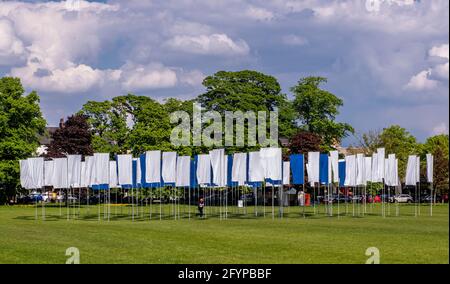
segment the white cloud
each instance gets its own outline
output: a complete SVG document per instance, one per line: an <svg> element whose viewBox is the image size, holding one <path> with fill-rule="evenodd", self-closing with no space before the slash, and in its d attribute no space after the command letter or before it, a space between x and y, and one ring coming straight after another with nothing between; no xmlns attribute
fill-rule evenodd
<svg viewBox="0 0 450 284"><path fill-rule="evenodd" d="M38 64L31 63L24 67L13 68L10 73L11 76L20 77L24 85L32 89L33 89L51 92L70 93L76 93L85 92L99 86L107 77L107 71L98 70L83 64L71 66L67 68L61 69L58 68L51 70L40 68Z"/></svg>
<svg viewBox="0 0 450 284"><path fill-rule="evenodd" d="M436 88L438 85L438 81L430 79L429 78L431 74L431 70L424 70L413 76L410 80L405 87L405 89L410 90L417 91L426 90L430 90Z"/></svg>
<svg viewBox="0 0 450 284"><path fill-rule="evenodd" d="M310 42L307 39L301 36L290 34L282 37L283 44L284 43L288 45L301 46L306 45Z"/></svg>
<svg viewBox="0 0 450 284"><path fill-rule="evenodd" d="M444 58L448 60L449 58L449 44L443 44L441 45L432 47L429 51L429 56L432 56Z"/></svg>
<svg viewBox="0 0 450 284"><path fill-rule="evenodd" d="M444 134L448 134L448 127L446 123L445 122L441 122L441 123L435 126L432 130L431 134L434 135Z"/></svg>
<svg viewBox="0 0 450 284"><path fill-rule="evenodd" d="M183 51L188 53L199 54L208 55L206 54L219 55L245 55L249 53L249 47L244 40L240 40L234 41L225 34L213 34L209 35L191 36L183 35L175 36L167 42L168 46L175 50Z"/></svg>
<svg viewBox="0 0 450 284"><path fill-rule="evenodd" d="M0 65L8 65L16 62L24 57L25 53L24 45L20 39L16 35L13 27L10 20L4 19L0 19Z"/></svg>
<svg viewBox="0 0 450 284"><path fill-rule="evenodd" d="M270 11L264 8L258 7L250 6L246 11L245 15L250 18L253 19L263 21L269 21L273 19L274 18L274 14Z"/></svg>
<svg viewBox="0 0 450 284"><path fill-rule="evenodd" d="M120 78L121 86L124 91L140 91L158 88L165 88L172 87L176 85L178 80L176 72L166 67L161 64L151 64L147 66L128 63L122 67L123 70Z"/></svg>

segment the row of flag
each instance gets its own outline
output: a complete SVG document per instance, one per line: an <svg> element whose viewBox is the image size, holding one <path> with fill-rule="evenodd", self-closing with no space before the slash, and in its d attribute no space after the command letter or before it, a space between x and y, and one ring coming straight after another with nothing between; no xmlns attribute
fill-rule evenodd
<svg viewBox="0 0 450 284"><path fill-rule="evenodd" d="M224 149L213 150L206 154L196 155L193 160L190 156L180 156L175 152L148 151L136 158L129 154L116 155L115 160L110 161L110 153L96 153L92 156L86 156L83 162L80 154L45 161L42 157L20 160L20 179L22 188L34 189L50 186L56 189L89 187L95 190L113 188L142 188L168 186L183 187L211 186L216 187L245 186L262 186L264 181L267 186L288 185L301 185L305 183L305 172L307 176L309 185L338 183L342 186L361 186L371 182L383 182L389 186L399 186L398 167L398 160L394 154L385 155L385 148L380 148L371 156L364 156L363 154L349 155L340 160L337 150L329 153L307 152L307 164L304 154L291 154L288 161L283 161L281 148L263 148L258 151L226 155ZM405 181L405 185L416 185L420 178L420 160L418 156L411 155L408 159ZM433 183L433 156L427 153L427 181Z"/></svg>

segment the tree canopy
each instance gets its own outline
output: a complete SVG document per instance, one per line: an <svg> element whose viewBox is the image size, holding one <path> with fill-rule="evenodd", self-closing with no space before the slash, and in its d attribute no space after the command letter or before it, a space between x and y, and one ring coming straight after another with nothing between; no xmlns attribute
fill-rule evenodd
<svg viewBox="0 0 450 284"><path fill-rule="evenodd" d="M70 154L89 155L93 155L92 140L92 136L90 128L85 116L78 114L71 116L52 134L52 139L47 151L46 156L51 158L64 157Z"/></svg>
<svg viewBox="0 0 450 284"><path fill-rule="evenodd" d="M25 91L19 78L4 77L0 79L0 191L0 197L2 202L14 196L19 183L19 164L17 160L27 158L34 154L38 146L39 135L44 134L46 122L42 115L39 104L39 97L35 91L25 96Z"/></svg>
<svg viewBox="0 0 450 284"><path fill-rule="evenodd" d="M323 139L323 144L325 147L339 144L343 138L354 132L354 128L347 123L335 122L336 117L339 113L339 109L343 104L343 100L339 98L335 95L327 91L320 88L320 84L327 82L327 79L322 77L307 77L299 80L297 85L290 89L294 94L293 106L299 120L304 128L308 131L320 135Z"/></svg>

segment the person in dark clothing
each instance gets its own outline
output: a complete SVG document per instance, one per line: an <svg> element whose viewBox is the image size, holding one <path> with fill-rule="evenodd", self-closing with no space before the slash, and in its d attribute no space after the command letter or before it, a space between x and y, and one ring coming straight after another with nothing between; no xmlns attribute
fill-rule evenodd
<svg viewBox="0 0 450 284"><path fill-rule="evenodd" d="M203 212L204 207L205 203L204 205L204 200L205 199L201 198L199 200L198 206L199 214L202 219L203 216Z"/></svg>

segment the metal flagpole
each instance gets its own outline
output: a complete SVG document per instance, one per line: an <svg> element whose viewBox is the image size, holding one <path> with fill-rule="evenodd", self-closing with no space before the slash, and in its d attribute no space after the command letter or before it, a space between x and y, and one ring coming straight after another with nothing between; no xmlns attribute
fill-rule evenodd
<svg viewBox="0 0 450 284"><path fill-rule="evenodd" d="M434 184L430 183L430 216L433 216L433 204L434 200L433 191L433 185Z"/></svg>
<svg viewBox="0 0 450 284"><path fill-rule="evenodd" d="M420 217L421 213L421 192L420 179L419 177L418 188L418 214Z"/></svg>
<svg viewBox="0 0 450 284"><path fill-rule="evenodd" d="M42 199L42 210L43 220L45 220L45 201L43 197ZM43 164L43 175L45 178L45 161ZM44 183L41 190L42 190L43 193L45 190L45 184ZM47 198L48 200L48 196L47 194Z"/></svg>
<svg viewBox="0 0 450 284"><path fill-rule="evenodd" d="M274 219L274 186L272 183L272 219Z"/></svg>
<svg viewBox="0 0 450 284"><path fill-rule="evenodd" d="M338 206L337 210L338 208L338 212L337 216L339 220L340 216L340 180L338 177L337 193L337 198Z"/></svg>
<svg viewBox="0 0 450 284"><path fill-rule="evenodd" d="M191 188L189 184L188 191L188 218L190 221L191 217Z"/></svg>
<svg viewBox="0 0 450 284"><path fill-rule="evenodd" d="M417 184L416 182L415 189L415 198L414 203L415 203L414 207L415 211L415 217L417 217Z"/></svg>

